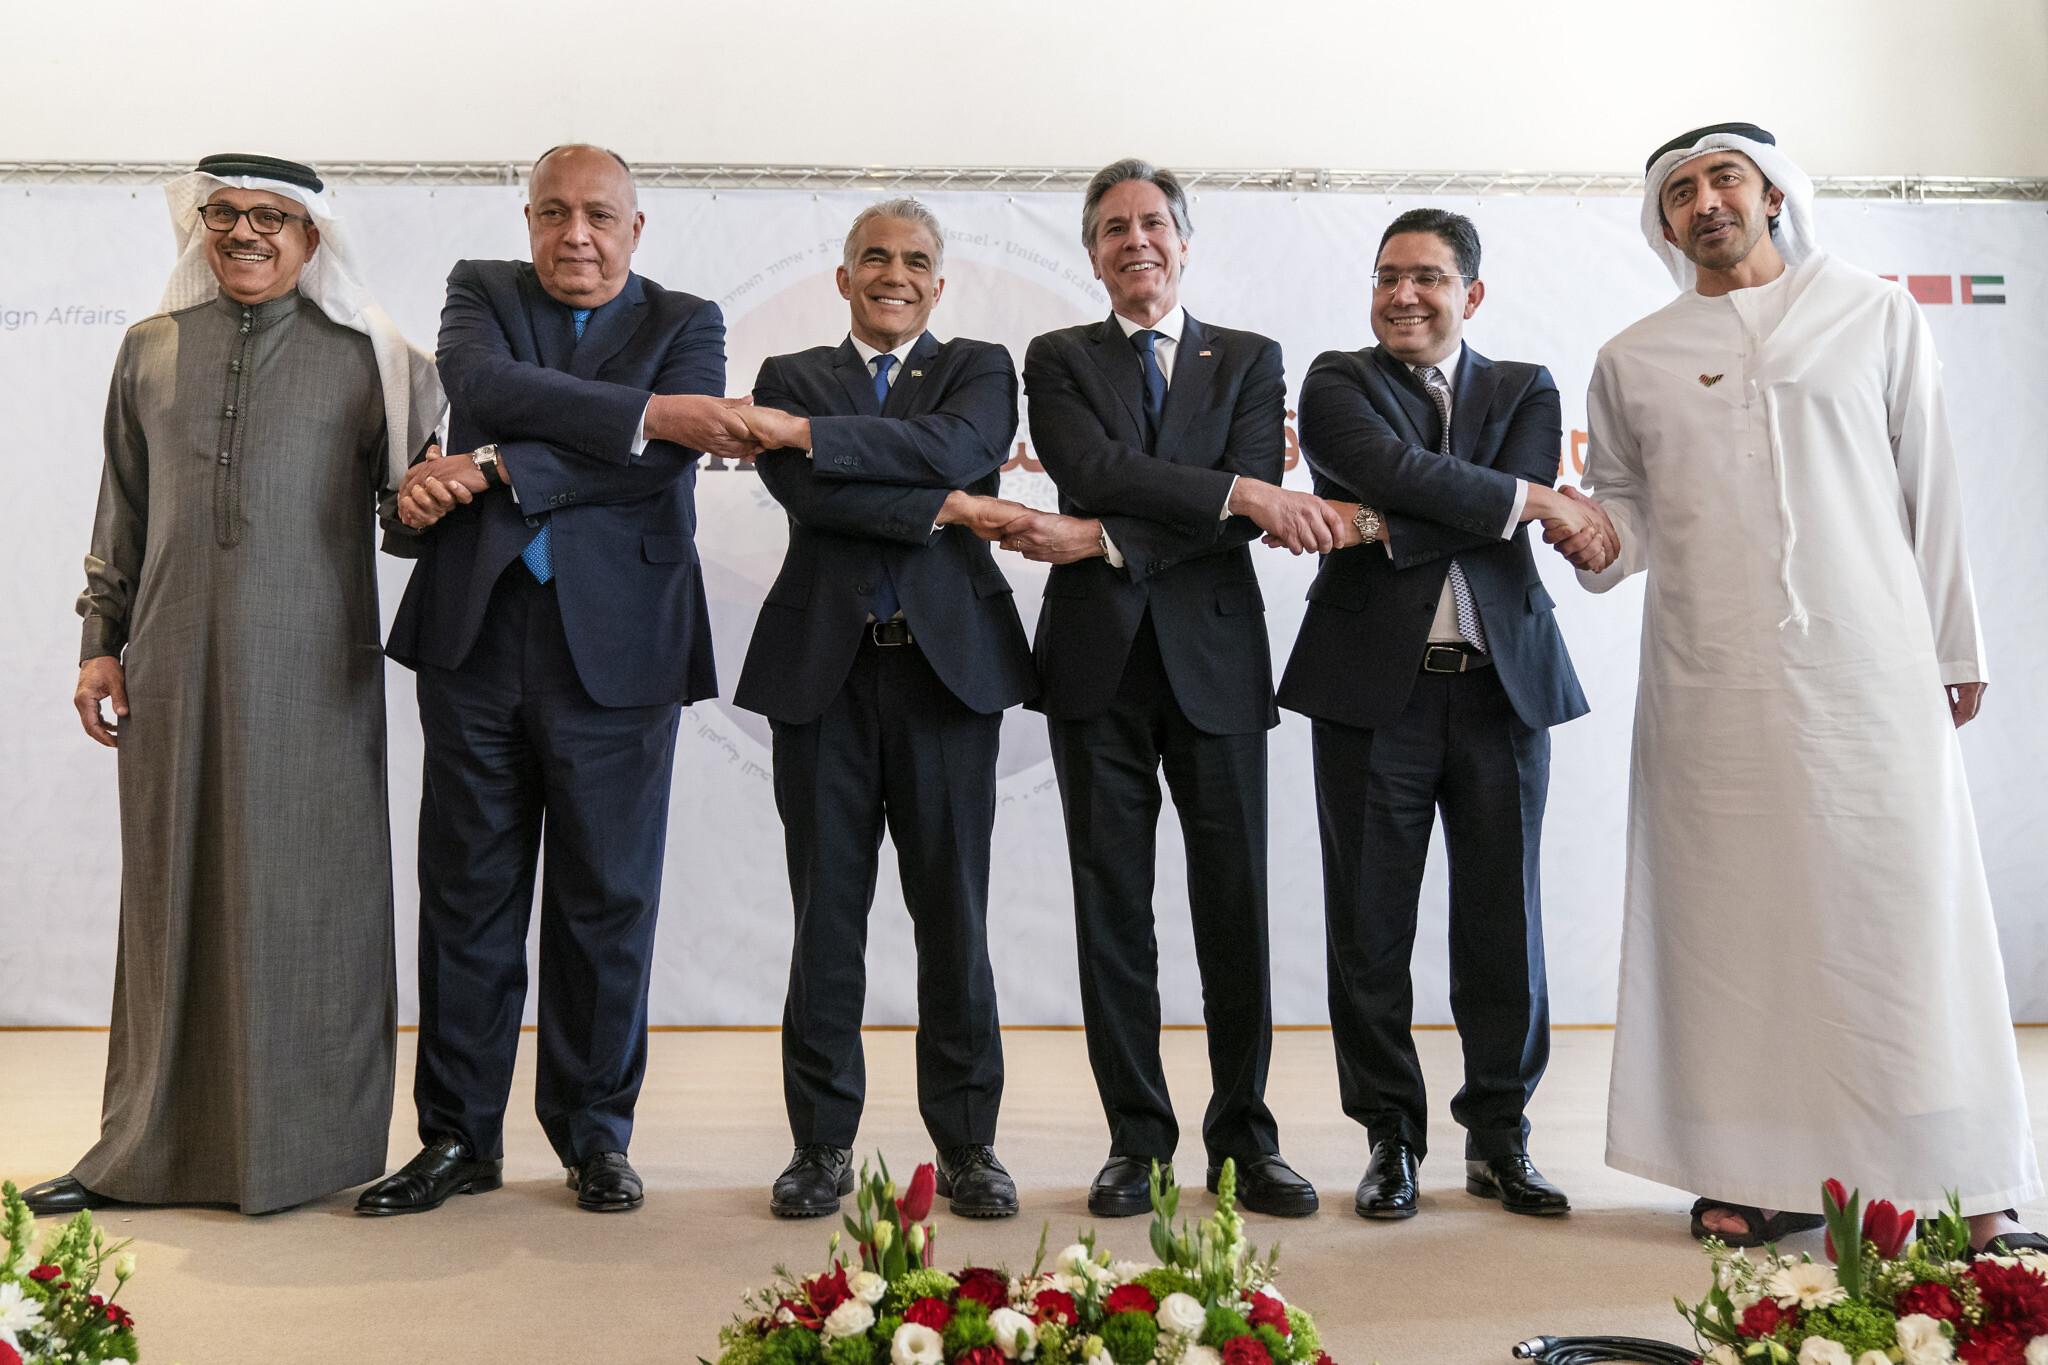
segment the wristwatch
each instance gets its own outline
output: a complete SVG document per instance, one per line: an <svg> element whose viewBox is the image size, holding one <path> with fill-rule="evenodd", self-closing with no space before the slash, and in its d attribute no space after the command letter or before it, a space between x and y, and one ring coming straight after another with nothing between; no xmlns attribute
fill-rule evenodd
<svg viewBox="0 0 2048 1365"><path fill-rule="evenodd" d="M470 454L470 458L475 466L483 475L488 486L495 487L503 486L505 482L498 461L498 447L494 444L486 444L478 447Z"/></svg>
<svg viewBox="0 0 2048 1365"><path fill-rule="evenodd" d="M1361 543L1370 543L1378 540L1383 524L1381 516L1376 509L1361 503L1352 523L1360 534Z"/></svg>

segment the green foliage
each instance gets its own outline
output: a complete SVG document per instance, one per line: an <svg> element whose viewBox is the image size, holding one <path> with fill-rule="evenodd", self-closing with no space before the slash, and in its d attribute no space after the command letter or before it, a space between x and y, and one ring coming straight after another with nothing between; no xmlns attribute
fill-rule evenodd
<svg viewBox="0 0 2048 1365"><path fill-rule="evenodd" d="M1152 1357L1159 1333L1158 1325L1151 1314L1140 1312L1121 1312L1108 1316L1100 1332L1105 1348L1116 1365L1142 1365Z"/></svg>
<svg viewBox="0 0 2048 1365"><path fill-rule="evenodd" d="M869 1333L861 1333L853 1336L837 1338L825 1344L823 1352L826 1365L873 1365L879 1349L878 1343Z"/></svg>
<svg viewBox="0 0 2048 1365"><path fill-rule="evenodd" d="M954 1315L942 1333L946 1359L951 1360L975 1347L995 1345L995 1335L989 1324L987 1308L976 1300L964 1299L954 1307Z"/></svg>
<svg viewBox="0 0 2048 1365"><path fill-rule="evenodd" d="M1237 1312L1221 1307L1209 1308L1203 1332L1199 1339L1200 1344L1219 1349L1231 1338L1250 1334L1251 1330L1246 1318Z"/></svg>
<svg viewBox="0 0 2048 1365"><path fill-rule="evenodd" d="M759 1365L823 1365L823 1354L818 1336L813 1332L797 1326L785 1326L770 1333L763 1342Z"/></svg>
<svg viewBox="0 0 2048 1365"><path fill-rule="evenodd" d="M1181 1270L1171 1267L1161 1267L1145 1271L1135 1276L1133 1282L1143 1286L1154 1295L1155 1301L1163 1301L1169 1295L1176 1292L1199 1296L1201 1288L1199 1282Z"/></svg>
<svg viewBox="0 0 2048 1365"><path fill-rule="evenodd" d="M1285 1309L1291 1330L1288 1355L1291 1360L1298 1361L1312 1360L1322 1349L1319 1332L1310 1314L1289 1304Z"/></svg>
<svg viewBox="0 0 2048 1365"><path fill-rule="evenodd" d="M1289 1359L1290 1348L1288 1338L1271 1325L1262 1324L1253 1329L1252 1335L1264 1343L1272 1360L1280 1363Z"/></svg>
<svg viewBox="0 0 2048 1365"><path fill-rule="evenodd" d="M884 1304L889 1311L898 1313L920 1299L928 1297L949 1301L958 1287L957 1281L951 1276L939 1270L926 1268L912 1268L891 1283Z"/></svg>
<svg viewBox="0 0 2048 1365"><path fill-rule="evenodd" d="M720 1329L718 1338L721 1349L717 1365L762 1365L764 1350L764 1336L751 1323L735 1321Z"/></svg>
<svg viewBox="0 0 2048 1365"><path fill-rule="evenodd" d="M900 1315L879 1316L871 1334L884 1343L890 1342L904 1321Z"/></svg>
<svg viewBox="0 0 2048 1365"><path fill-rule="evenodd" d="M1800 1327L1806 1334L1823 1336L1844 1345L1853 1359L1871 1350L1883 1354L1896 1343L1896 1315L1889 1310L1872 1304L1848 1301L1806 1313L1801 1321Z"/></svg>

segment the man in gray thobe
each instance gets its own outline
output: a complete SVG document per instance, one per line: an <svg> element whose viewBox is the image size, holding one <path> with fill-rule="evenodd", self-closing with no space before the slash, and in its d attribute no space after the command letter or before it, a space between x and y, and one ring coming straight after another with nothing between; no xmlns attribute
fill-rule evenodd
<svg viewBox="0 0 2048 1365"><path fill-rule="evenodd" d="M85 619L76 705L89 736L118 750L122 854L121 916L101 1138L69 1174L27 1192L36 1213L60 1215L109 1203L222 1203L252 1214L297 1204L382 1175L392 1099L395 992L383 681L373 541L380 495L394 490L443 406L430 359L408 346L362 286L319 179L308 167L260 156L212 157L166 189L182 252L160 311L128 331L117 360L105 420L105 465L79 613Z"/></svg>

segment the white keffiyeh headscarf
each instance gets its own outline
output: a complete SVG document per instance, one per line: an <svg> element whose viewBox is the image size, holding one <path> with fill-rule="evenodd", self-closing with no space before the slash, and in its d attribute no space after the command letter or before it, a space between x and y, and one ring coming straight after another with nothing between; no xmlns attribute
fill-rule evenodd
<svg viewBox="0 0 2048 1365"><path fill-rule="evenodd" d="M197 211L218 189L227 188L264 191L302 203L321 235L320 246L302 270L298 290L334 322L370 337L381 381L386 419L389 487L397 489L410 462L416 429L421 438L438 426L447 404L431 356L408 342L362 281L357 259L337 211L324 190L261 175L232 173L236 168L259 168L265 157L208 157L198 170L167 183L164 192L180 252L158 311L170 313L214 300L221 291L207 258L207 232Z"/></svg>
<svg viewBox="0 0 2048 1365"><path fill-rule="evenodd" d="M1698 272L1675 244L1665 240L1660 191L1674 169L1714 149L1733 149L1746 154L1785 197L1780 212L1770 225L1771 239L1788 268L1797 268L1817 247L1812 212L1813 188L1811 179L1778 149L1767 131L1750 124L1718 124L1683 135L1654 156L1646 169L1641 223L1646 240L1663 261L1682 290L1694 289Z"/></svg>

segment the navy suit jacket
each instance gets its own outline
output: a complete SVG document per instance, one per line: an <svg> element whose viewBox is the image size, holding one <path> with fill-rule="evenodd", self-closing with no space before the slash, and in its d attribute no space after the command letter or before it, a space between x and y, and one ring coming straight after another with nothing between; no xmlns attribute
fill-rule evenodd
<svg viewBox="0 0 2048 1365"><path fill-rule="evenodd" d="M1115 698L1133 639L1149 608L1175 699L1191 723L1210 734L1250 733L1277 725L1263 603L1247 544L1260 533L1249 517L1219 517L1236 474L1278 483L1284 467L1284 374L1280 346L1264 336L1202 324L1188 315L1152 454L1144 448L1142 362L1115 318L1040 335L1028 348L1024 377L1035 454L1058 487L1062 512L1100 519L1126 564L1121 570L1098 556L1051 568L1034 642L1043 690L1034 707L1055 719L1083 719L1103 713Z"/></svg>
<svg viewBox="0 0 2048 1365"><path fill-rule="evenodd" d="M1300 398L1300 438L1320 497L1372 505L1386 520L1388 539L1328 553L1308 593L1309 605L1279 689L1279 703L1291 710L1361 728L1376 728L1399 720L1414 688L1452 556L1464 570L1500 680L1519 717L1530 726L1556 726L1589 710L1532 556L1528 523L1504 540L1499 533L1513 507L1517 478L1549 488L1557 476L1561 436L1560 395L1544 366L1492 361L1466 346L1452 404L1452 454L1440 454L1441 421L1434 401L1406 365L1376 346L1357 352L1326 352L1310 367Z"/></svg>
<svg viewBox="0 0 2048 1365"><path fill-rule="evenodd" d="M971 710L992 715L1035 694L1037 682L1010 584L983 541L964 526L933 527L941 506L953 490L994 495L1017 422L1016 374L1008 353L1001 345L959 338L941 344L926 332L914 346L882 405L875 398L872 375L850 341L765 360L752 392L757 403L810 418L813 449L766 451L757 462L763 481L790 516L790 540L783 566L761 609L733 702L779 721L802 723L817 719L840 691L858 651L881 572L887 569L916 642L942 682Z"/></svg>
<svg viewBox="0 0 2048 1365"><path fill-rule="evenodd" d="M579 342L570 308L546 294L529 262L461 261L450 274L436 358L451 404L448 450L461 453L493 441L499 446L517 492L497 488L451 512L422 537L393 542L394 553L416 550L418 561L394 622L386 652L403 665L459 668L475 644L495 583L545 523L551 525L551 550L562 620L579 677L593 699L607 708L685 703L717 695L711 634L695 546L694 482L699 452L665 441L650 441L637 459L630 449L651 394L724 394L724 326L717 305L631 274L619 296L591 312Z"/></svg>

